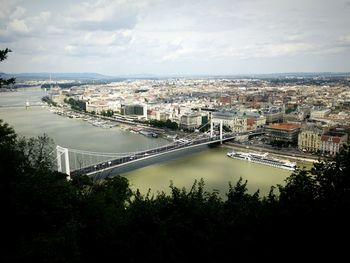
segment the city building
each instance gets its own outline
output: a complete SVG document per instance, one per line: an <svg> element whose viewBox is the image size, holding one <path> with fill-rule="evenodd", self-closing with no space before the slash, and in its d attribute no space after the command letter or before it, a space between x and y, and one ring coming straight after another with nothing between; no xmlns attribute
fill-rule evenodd
<svg viewBox="0 0 350 263"><path fill-rule="evenodd" d="M344 145L347 143L347 134L335 133L330 132L326 134L321 136L321 141L320 150L322 154L336 155L343 146Z"/></svg>
<svg viewBox="0 0 350 263"><path fill-rule="evenodd" d="M62 103L66 97L66 94L63 93L61 88L57 85L53 87L49 90L49 98L53 101L57 103Z"/></svg>
<svg viewBox="0 0 350 263"><path fill-rule="evenodd" d="M328 116L331 112L331 110L329 109L317 110L319 109L312 109L310 113L310 119L315 119L315 120L324 118Z"/></svg>
<svg viewBox="0 0 350 263"><path fill-rule="evenodd" d="M229 128L234 132L238 132L239 133L257 129L258 128L263 128L266 123L266 116L260 115L257 111L241 110L239 111L221 111L213 112L212 115L213 121L216 122L223 121L223 125Z"/></svg>
<svg viewBox="0 0 350 263"><path fill-rule="evenodd" d="M90 112L94 112L99 114L103 111L105 111L109 109L109 107L106 101L101 100L98 100L94 101L89 101L85 103L86 107L86 111Z"/></svg>
<svg viewBox="0 0 350 263"><path fill-rule="evenodd" d="M274 142L280 142L291 145L297 145L298 139L298 135L300 131L301 126L296 124L288 123L274 123L276 124L271 124L265 127L265 138L269 140L267 141Z"/></svg>
<svg viewBox="0 0 350 263"><path fill-rule="evenodd" d="M267 124L274 123L278 123L283 121L283 116L284 112L283 107L281 107L271 106L271 107L263 109L262 112L263 114L266 118L266 122Z"/></svg>
<svg viewBox="0 0 350 263"><path fill-rule="evenodd" d="M180 119L180 128L188 130L194 130L202 125L202 117L200 113L196 112L194 113L190 113L182 115Z"/></svg>
<svg viewBox="0 0 350 263"><path fill-rule="evenodd" d="M151 120L160 120L160 111L158 110L152 109L148 109L147 114L148 119Z"/></svg>
<svg viewBox="0 0 350 263"><path fill-rule="evenodd" d="M234 132L240 133L242 132L246 132L248 124L247 123L247 116L239 112L229 111L218 111L211 114L213 122L218 122L222 121L224 126L225 126L230 129Z"/></svg>
<svg viewBox="0 0 350 263"><path fill-rule="evenodd" d="M248 119L247 123L248 127L248 130L254 130L259 128L263 128L266 124L266 117L258 112L258 111L247 110L243 112Z"/></svg>
<svg viewBox="0 0 350 263"><path fill-rule="evenodd" d="M324 133L324 129L321 128L316 126L306 126L301 129L301 131L298 136L298 148L301 150L315 153L320 151L321 143L321 137Z"/></svg>
<svg viewBox="0 0 350 263"><path fill-rule="evenodd" d="M135 116L142 116L147 119L147 106L145 105L134 104L132 105L122 105L121 108L121 113L122 115Z"/></svg>

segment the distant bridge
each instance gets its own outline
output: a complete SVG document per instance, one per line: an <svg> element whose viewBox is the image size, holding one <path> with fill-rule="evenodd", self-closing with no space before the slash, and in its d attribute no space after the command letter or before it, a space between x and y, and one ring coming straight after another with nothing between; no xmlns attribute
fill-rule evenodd
<svg viewBox="0 0 350 263"><path fill-rule="evenodd" d="M24 104L20 104L4 105L0 105L0 108L24 108L37 107L44 106L47 104L39 101L26 101L24 102L22 103Z"/></svg>

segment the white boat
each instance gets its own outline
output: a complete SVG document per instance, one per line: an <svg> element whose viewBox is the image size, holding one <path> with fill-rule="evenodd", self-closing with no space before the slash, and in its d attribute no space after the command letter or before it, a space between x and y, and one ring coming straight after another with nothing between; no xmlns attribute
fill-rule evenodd
<svg viewBox="0 0 350 263"><path fill-rule="evenodd" d="M271 157L267 157L268 153L262 154L253 153L249 152L250 153L230 151L232 152L227 153L227 156L235 159L244 160L255 163L262 164L278 168L294 171L296 168L296 163L285 160L276 159Z"/></svg>

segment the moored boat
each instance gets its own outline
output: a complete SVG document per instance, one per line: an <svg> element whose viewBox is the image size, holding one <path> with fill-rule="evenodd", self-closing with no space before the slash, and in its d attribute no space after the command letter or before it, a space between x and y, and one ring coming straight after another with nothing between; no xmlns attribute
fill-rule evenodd
<svg viewBox="0 0 350 263"><path fill-rule="evenodd" d="M243 160L255 163L262 164L278 168L294 171L296 168L296 163L285 160L275 159L277 158L268 157L268 153L260 154L254 153L248 152L250 153L230 151L232 152L227 153L227 156L236 159Z"/></svg>

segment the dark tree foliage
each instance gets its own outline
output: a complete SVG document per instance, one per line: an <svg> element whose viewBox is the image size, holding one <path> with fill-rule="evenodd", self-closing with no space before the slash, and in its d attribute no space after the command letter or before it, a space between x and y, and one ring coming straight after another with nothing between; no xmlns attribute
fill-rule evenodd
<svg viewBox="0 0 350 263"><path fill-rule="evenodd" d="M297 107L293 107L295 108L287 108L285 111L286 114L289 114L296 111L297 109Z"/></svg>
<svg viewBox="0 0 350 263"><path fill-rule="evenodd" d="M9 85L14 85L15 83L15 78L5 79L4 79L0 77L0 89L4 87L11 86ZM3 50L0 50L0 62L1 62L7 59L7 55L9 52L13 52L9 49L7 48Z"/></svg>
<svg viewBox="0 0 350 263"><path fill-rule="evenodd" d="M347 255L347 240L349 235L350 173L350 151L347 146L334 160L317 163L311 171L298 170L286 180L286 184L277 187L277 194L272 186L270 193L265 197L260 197L258 191L252 194L247 192L247 182L241 179L235 184L230 184L226 199L222 200L216 191L206 192L203 180L194 183L190 190L180 189L171 184L171 194L142 195L139 191L131 191L127 178L118 176L101 181L93 182L88 176L76 176L67 182L66 175L52 171L53 159L48 157L52 149L52 141L45 136L34 139L19 138L11 127L1 121L0 126L0 151L1 193L5 204L9 205L8 211L4 210L3 217L10 222L18 222L9 236L3 235L6 241L4 246L15 236L15 252L8 249L1 253L2 261L25 262L99 262L110 261L133 262L219 262L286 261L291 260L299 262L305 260L312 262L322 259L335 263Z"/></svg>
<svg viewBox="0 0 350 263"><path fill-rule="evenodd" d="M150 120L148 123L153 126L156 127L164 128L168 128L173 130L177 130L178 128L178 124L175 122L170 121L172 120L167 119L166 121L158 120Z"/></svg>
<svg viewBox="0 0 350 263"><path fill-rule="evenodd" d="M113 110L109 109L108 110L104 111L106 110L102 110L100 114L103 116L110 117L112 117L114 113Z"/></svg>
<svg viewBox="0 0 350 263"><path fill-rule="evenodd" d="M87 110L86 109L86 104L85 102L80 100L76 100L72 98L66 99L65 97L64 102L70 105L72 110L83 111Z"/></svg>
<svg viewBox="0 0 350 263"><path fill-rule="evenodd" d="M1 62L6 59L7 59L7 55L9 52L13 52L9 49L7 48L4 50L0 50L0 62Z"/></svg>
<svg viewBox="0 0 350 263"><path fill-rule="evenodd" d="M43 96L41 100L49 105L56 106L57 106L57 103L50 99L49 96Z"/></svg>
<svg viewBox="0 0 350 263"><path fill-rule="evenodd" d="M62 89L69 89L73 87L77 87L85 85L91 83L87 81L88 82L79 83L75 82L69 83L60 83L53 85L55 86L57 86L61 88ZM46 88L47 89L51 89L52 85L53 86L52 84L48 83L44 83L46 84L42 84L41 87L42 89Z"/></svg>
<svg viewBox="0 0 350 263"><path fill-rule="evenodd" d="M226 132L232 132L231 128L229 126L223 125L223 131Z"/></svg>

